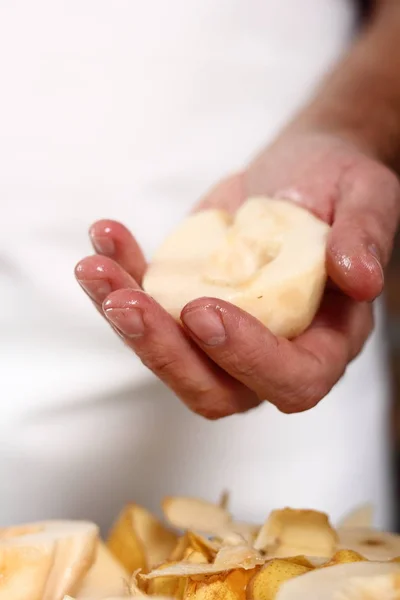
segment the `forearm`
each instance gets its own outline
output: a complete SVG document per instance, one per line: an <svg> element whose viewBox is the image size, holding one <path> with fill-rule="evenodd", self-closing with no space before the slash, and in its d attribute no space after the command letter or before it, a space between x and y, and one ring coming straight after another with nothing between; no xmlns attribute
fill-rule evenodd
<svg viewBox="0 0 400 600"><path fill-rule="evenodd" d="M369 153L391 166L400 167L400 1L387 0L378 3L373 14L348 53L331 74L327 77L311 102L299 115L289 127L293 130L301 130L311 128L329 132L334 132L361 145Z"/></svg>

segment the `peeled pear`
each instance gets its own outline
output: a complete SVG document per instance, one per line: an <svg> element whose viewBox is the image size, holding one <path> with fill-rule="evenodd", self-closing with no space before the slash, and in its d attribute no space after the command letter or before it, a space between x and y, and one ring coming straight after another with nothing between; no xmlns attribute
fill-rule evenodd
<svg viewBox="0 0 400 600"><path fill-rule="evenodd" d="M91 522L68 521L49 521L7 528L0 530L0 600L60 600L68 593L74 593L79 586L95 560L98 531L98 527Z"/></svg>
<svg viewBox="0 0 400 600"><path fill-rule="evenodd" d="M229 301L257 318L275 334L289 338L296 337L309 326L319 306L326 280L325 255L329 226L304 209L290 202L262 197L256 197L246 200L233 217L226 212L214 209L205 210L191 215L167 238L155 254L144 278L143 287L153 297L178 321L182 308L189 302L197 298L207 296Z"/></svg>

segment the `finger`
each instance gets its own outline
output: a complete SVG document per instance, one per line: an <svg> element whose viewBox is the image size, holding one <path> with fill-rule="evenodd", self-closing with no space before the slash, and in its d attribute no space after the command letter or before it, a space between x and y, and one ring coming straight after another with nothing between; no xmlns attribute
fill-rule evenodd
<svg viewBox="0 0 400 600"><path fill-rule="evenodd" d="M400 200L399 185L396 176L381 166L374 166L359 172L356 168L347 172L341 185L332 230L328 241L327 260L328 273L332 279L346 294L359 301L371 301L382 293L384 282L383 269L389 260L399 216Z"/></svg>
<svg viewBox="0 0 400 600"><path fill-rule="evenodd" d="M216 299L199 299L189 304L184 308L181 317L186 329L193 339L218 365L255 392L259 398L268 400L277 406L282 412L298 412L310 408L316 404L327 394L343 373L349 359L353 354L357 342L349 342L348 338L359 337L359 332L361 317L356 313L357 319L349 315L343 317L338 324L333 324L331 319L323 316L327 309L324 305L316 326L295 341L291 341L276 337L256 319L234 306ZM347 312L348 308L344 298L343 307ZM369 335L364 329L362 335Z"/></svg>
<svg viewBox="0 0 400 600"><path fill-rule="evenodd" d="M259 400L254 393L225 373L204 355L201 351L185 334L181 326L144 291L120 290L111 294L103 304L104 313L106 317L125 339L126 343L131 347L145 365L151 370L165 383L195 412L211 420L247 410L259 404Z"/></svg>
<svg viewBox="0 0 400 600"><path fill-rule="evenodd" d="M95 223L90 229L89 234L95 251L99 254L111 258L116 262L139 283L141 283L146 269L146 262L141 249L136 240L125 226L115 221L109 220L102 220Z"/></svg>
<svg viewBox="0 0 400 600"><path fill-rule="evenodd" d="M78 282L89 297L100 310L103 315L102 304L106 297L113 291L124 288L140 289L139 284L118 264L110 258L102 256L90 256L81 260L75 268L75 275Z"/></svg>
<svg viewBox="0 0 400 600"><path fill-rule="evenodd" d="M331 289L326 294L320 309L311 326L295 340L295 344L309 351L324 365L337 365L337 372L333 374L333 379L338 379L343 374L345 366L355 358L361 351L373 328L374 322L372 304L365 302L357 302L337 290Z"/></svg>

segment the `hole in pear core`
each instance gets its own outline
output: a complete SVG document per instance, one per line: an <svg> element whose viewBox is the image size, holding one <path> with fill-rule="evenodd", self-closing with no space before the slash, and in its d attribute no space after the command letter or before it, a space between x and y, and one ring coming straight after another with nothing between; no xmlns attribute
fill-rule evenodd
<svg viewBox="0 0 400 600"><path fill-rule="evenodd" d="M206 282L222 286L239 288L248 285L258 274L262 269L275 260L280 251L281 245L277 240L272 239L262 243L258 240L242 237L226 239L219 249L211 255L203 271L203 278Z"/></svg>
<svg viewBox="0 0 400 600"><path fill-rule="evenodd" d="M367 539L362 543L365 545L371 547L375 547L384 545L384 542L380 540L376 539Z"/></svg>

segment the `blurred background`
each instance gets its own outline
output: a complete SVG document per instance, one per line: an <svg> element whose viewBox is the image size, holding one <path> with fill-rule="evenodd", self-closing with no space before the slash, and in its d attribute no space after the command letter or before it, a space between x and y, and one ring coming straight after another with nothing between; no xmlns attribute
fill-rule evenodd
<svg viewBox="0 0 400 600"><path fill-rule="evenodd" d="M390 352L391 367L394 389L393 420L392 421L392 433L394 441L394 465L396 477L396 485L397 531L400 532L400 505L399 501L400 495L400 234L398 234L396 240L392 258L386 273L386 294L387 316L387 324Z"/></svg>

